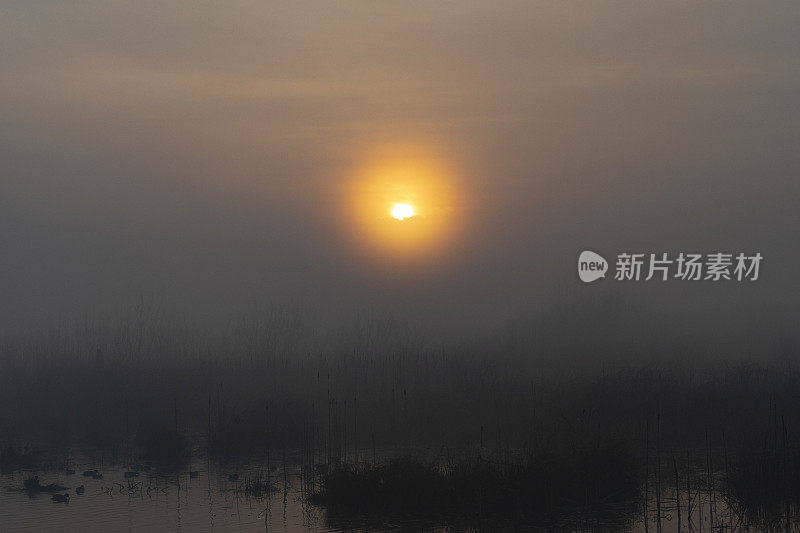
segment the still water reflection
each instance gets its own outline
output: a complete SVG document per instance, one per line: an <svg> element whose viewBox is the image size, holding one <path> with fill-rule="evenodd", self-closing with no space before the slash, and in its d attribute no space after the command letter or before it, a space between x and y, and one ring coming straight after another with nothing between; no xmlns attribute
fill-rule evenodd
<svg viewBox="0 0 800 533"><path fill-rule="evenodd" d="M1 477L0 506L0 531L268 531L272 532L331 531L325 526L323 510L307 503L300 490L297 473L288 471L285 480L281 471L273 471L268 475L260 469L222 468L207 464L193 464L185 472L163 475L151 470L138 472L124 468L102 470L103 479L83 476L80 464L74 474L63 472L37 472L43 485L57 483L66 489L54 494L70 494L68 503L55 503L50 492L30 493L22 489L25 480L35 472L23 471ZM249 485L254 479L268 480L273 490L252 496ZM84 491L76 491L83 484Z"/></svg>
<svg viewBox="0 0 800 533"><path fill-rule="evenodd" d="M468 527L460 520L453 522L440 517L432 521L395 523L380 521L366 522L355 517L329 516L324 508L311 503L304 492L300 468L289 464L224 466L210 462L195 461L176 472L166 473L148 465L102 468L93 462L78 462L71 467L75 470L21 470L0 477L0 532L30 531L82 531L125 532L129 531L178 532L230 531L297 532L364 530L367 524L371 530L451 531ZM694 489L691 494L665 486L647 506L648 528L640 515L613 524L593 522L573 523L564 530L643 531L699 531L704 530L763 531L730 506L726 498L707 489ZM468 526L469 531L536 530L533 526L480 522ZM39 486L60 485L59 490L31 490L31 476L38 476ZM781 531L798 531L798 522L786 519ZM562 529L551 524L546 530ZM64 499L68 494L68 502L53 501Z"/></svg>

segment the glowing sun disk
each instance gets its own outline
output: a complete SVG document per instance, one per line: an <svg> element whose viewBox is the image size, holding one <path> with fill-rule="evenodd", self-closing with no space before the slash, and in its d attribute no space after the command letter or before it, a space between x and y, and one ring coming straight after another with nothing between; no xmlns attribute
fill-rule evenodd
<svg viewBox="0 0 800 533"><path fill-rule="evenodd" d="M412 205L404 203L396 203L392 208L391 212L393 217L398 220L403 220L407 218L413 217L415 215L415 211Z"/></svg>

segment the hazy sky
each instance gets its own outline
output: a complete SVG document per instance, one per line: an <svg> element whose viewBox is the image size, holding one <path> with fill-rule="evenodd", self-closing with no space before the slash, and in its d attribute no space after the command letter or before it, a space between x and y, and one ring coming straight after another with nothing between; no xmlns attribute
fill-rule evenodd
<svg viewBox="0 0 800 533"><path fill-rule="evenodd" d="M141 298L162 303L172 313L216 320L260 306L290 305L317 317L388 313L443 337L499 334L537 322L574 336L569 319L590 308L641 335L673 335L734 324L791 332L798 322L800 167L800 9L796 2L745 3L733 2L219 2L55 2L6 0L0 4L0 317L8 327L84 313L103 313ZM448 164L461 199L447 215L463 222L445 250L409 265L386 259L353 238L345 184L385 147L412 146ZM759 251L765 256L761 280L752 284L622 284L607 280L585 287L576 278L575 260L584 247L606 252ZM640 317L636 326L624 325L628 313Z"/></svg>

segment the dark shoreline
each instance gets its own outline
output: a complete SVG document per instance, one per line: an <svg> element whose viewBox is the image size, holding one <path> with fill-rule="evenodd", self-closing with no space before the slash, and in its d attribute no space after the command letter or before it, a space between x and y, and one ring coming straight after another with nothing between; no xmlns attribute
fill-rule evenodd
<svg viewBox="0 0 800 533"><path fill-rule="evenodd" d="M296 464L304 496L326 508L329 518L362 516L369 522L416 519L479 522L485 519L557 524L628 523L648 517L677 519L678 507L689 513L688 494L724 503L742 524L794 524L800 499L800 441L794 429L800 427L800 367L787 363L768 365L732 365L712 375L655 367L606 369L567 376L544 377L508 370L498 360L447 354L401 352L385 358L347 355L290 359L237 359L225 362L201 358L130 358L3 354L0 363L0 472L61 470L70 466L71 450L80 448L98 465L146 463L165 475L184 472L194 457L221 464L263 460L285 472Z"/></svg>

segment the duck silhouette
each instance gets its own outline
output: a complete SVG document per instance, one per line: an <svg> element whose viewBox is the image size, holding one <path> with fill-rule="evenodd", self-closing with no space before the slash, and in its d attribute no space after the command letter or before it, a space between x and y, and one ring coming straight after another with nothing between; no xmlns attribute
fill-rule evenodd
<svg viewBox="0 0 800 533"><path fill-rule="evenodd" d="M54 494L52 497L52 501L56 503L65 503L65 504L69 503L70 497L71 496L67 493L63 494Z"/></svg>

